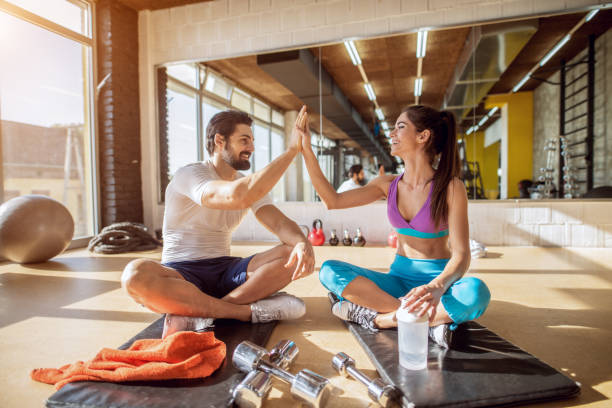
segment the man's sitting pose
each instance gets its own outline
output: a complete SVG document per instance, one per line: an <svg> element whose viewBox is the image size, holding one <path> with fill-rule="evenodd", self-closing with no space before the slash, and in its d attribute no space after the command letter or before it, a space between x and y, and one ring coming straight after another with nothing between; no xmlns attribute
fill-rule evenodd
<svg viewBox="0 0 612 408"><path fill-rule="evenodd" d="M163 234L164 243L161 264L148 259L133 260L127 265L122 276L122 285L135 301L158 313L165 313L164 336L178 330L203 328L215 318L231 318L255 323L298 318L305 314L305 306L302 300L288 294L276 292L294 280L312 273L315 261L312 247L298 226L275 207L267 194L279 180L301 148L301 139L307 125L306 107L298 115L286 151L262 169L247 176L237 171L250 169L249 159L254 149L254 140L251 128L252 119L245 113L229 110L214 115L207 126L206 134L207 150L211 156L210 160L186 165L178 170L166 189ZM230 257L231 235L250 208L262 225L278 236L282 244L264 252L246 258Z"/></svg>

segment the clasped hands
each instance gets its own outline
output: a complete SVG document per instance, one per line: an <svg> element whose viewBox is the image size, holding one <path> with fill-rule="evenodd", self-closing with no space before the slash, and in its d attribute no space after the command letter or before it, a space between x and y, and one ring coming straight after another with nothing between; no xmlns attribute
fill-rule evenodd
<svg viewBox="0 0 612 408"><path fill-rule="evenodd" d="M294 124L289 142L288 148L295 151L297 153L301 152L307 149L311 149L311 136L308 123L308 114L306 104L300 110Z"/></svg>

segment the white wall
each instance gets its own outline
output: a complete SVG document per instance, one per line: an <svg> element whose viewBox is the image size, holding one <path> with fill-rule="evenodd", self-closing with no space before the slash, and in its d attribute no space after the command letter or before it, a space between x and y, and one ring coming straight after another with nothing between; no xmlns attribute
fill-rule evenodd
<svg viewBox="0 0 612 408"><path fill-rule="evenodd" d="M154 98L154 66L159 63L219 59L262 52L336 42L349 37L365 38L410 32L422 27L446 27L574 10L606 2L588 0L330 0L218 0L153 11L146 10L139 13L139 60L140 70L142 165L144 220L147 227L155 229L161 226L163 209L158 203L157 151L156 120Z"/></svg>
<svg viewBox="0 0 612 408"><path fill-rule="evenodd" d="M488 246L540 246L579 247L603 247L612 248L612 203L598 200L575 200L549 200L545 201L525 200L492 201L482 200L470 201L468 205L470 237ZM279 203L278 207L289 217L298 223L312 228L313 219L320 218L328 241L331 229L335 229L341 239L342 230L348 227L351 237L355 235L356 227L360 228L367 242L374 244L386 243L388 235L392 230L386 215L386 200L365 206L340 210L327 210L323 203L301 203L293 202ZM257 222L253 214L251 212L232 236L235 241L277 241L276 237Z"/></svg>

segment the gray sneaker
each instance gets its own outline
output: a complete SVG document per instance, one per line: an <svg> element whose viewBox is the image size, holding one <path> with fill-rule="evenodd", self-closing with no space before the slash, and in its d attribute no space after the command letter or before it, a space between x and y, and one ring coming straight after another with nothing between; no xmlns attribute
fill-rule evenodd
<svg viewBox="0 0 612 408"><path fill-rule="evenodd" d="M353 303L347 300L341 300L343 301L338 301L332 304L332 313L339 318L343 320L353 322L358 324L365 328L375 332L379 330L374 325L374 319L378 313L374 310ZM330 301L332 298L330 295Z"/></svg>
<svg viewBox="0 0 612 408"><path fill-rule="evenodd" d="M453 332L450 328L450 324L442 324L437 326L429 327L429 338L435 343L441 347L447 349L449 349L452 342Z"/></svg>
<svg viewBox="0 0 612 408"><path fill-rule="evenodd" d="M170 314L165 314L164 325L162 336L163 339L176 332L183 331L192 331L197 332L208 331L213 327L213 318L196 317Z"/></svg>
<svg viewBox="0 0 612 408"><path fill-rule="evenodd" d="M274 294L251 304L251 321L254 323L264 323L276 320L291 320L300 318L305 314L306 310L304 302L299 298L284 292L278 292Z"/></svg>

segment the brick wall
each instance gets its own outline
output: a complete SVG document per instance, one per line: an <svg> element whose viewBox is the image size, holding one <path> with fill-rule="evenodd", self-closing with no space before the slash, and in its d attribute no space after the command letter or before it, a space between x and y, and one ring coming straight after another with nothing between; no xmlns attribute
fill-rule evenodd
<svg viewBox="0 0 612 408"><path fill-rule="evenodd" d="M470 237L488 246L532 246L555 247L601 247L612 248L612 215L609 201L572 199L574 200L505 200L501 201L473 200L468 203L468 210ZM386 215L386 202L381 201L360 207L337 210L327 210L323 203L284 202L276 204L282 212L301 225L311 226L314 219L321 219L325 235L329 238L332 228L341 236L343 229L348 229L352 237L359 227L368 243L377 244L386 243L388 235L392 230ZM233 235L233 241L277 241L276 237L258 222L250 211Z"/></svg>
<svg viewBox="0 0 612 408"><path fill-rule="evenodd" d="M99 0L96 5L97 33L97 55L98 83L110 72L111 76L102 89L99 96L98 116L99 126L99 166L101 218L102 226L121 221L143 222L140 163L139 91L138 52L138 13L115 0Z"/></svg>

